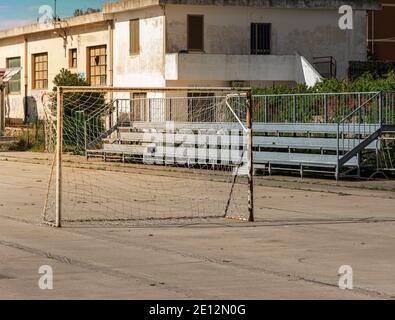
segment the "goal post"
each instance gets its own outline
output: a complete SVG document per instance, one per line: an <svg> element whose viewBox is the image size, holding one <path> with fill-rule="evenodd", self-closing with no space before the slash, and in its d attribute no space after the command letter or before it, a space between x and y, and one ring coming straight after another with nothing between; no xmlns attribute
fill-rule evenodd
<svg viewBox="0 0 395 320"><path fill-rule="evenodd" d="M126 88L106 87L58 87L52 101L52 110L56 123L55 143L54 166L55 170L51 170L47 199L44 211L44 222L56 227L61 227L64 221L76 222L143 221L204 218L231 217L254 222L252 96L250 88L208 87ZM207 202L215 200L215 205Z"/></svg>
<svg viewBox="0 0 395 320"><path fill-rule="evenodd" d="M254 204L253 183L253 177L254 173L253 162L253 144L252 119L253 121L252 114L252 97L251 90L246 91L246 113L247 135L247 155L248 177L248 211L249 215L248 222L254 222Z"/></svg>
<svg viewBox="0 0 395 320"><path fill-rule="evenodd" d="M62 164L63 142L63 90L60 86L57 90L57 131L56 138L57 136L56 145L56 153L54 161L56 161L56 209L55 207L56 212L55 227L61 227L62 205Z"/></svg>

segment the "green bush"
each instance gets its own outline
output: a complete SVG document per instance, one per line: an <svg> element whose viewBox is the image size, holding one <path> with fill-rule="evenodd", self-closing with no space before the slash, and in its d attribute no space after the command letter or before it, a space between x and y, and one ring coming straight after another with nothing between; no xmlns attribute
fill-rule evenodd
<svg viewBox="0 0 395 320"><path fill-rule="evenodd" d="M104 131L104 126L101 111L105 109L105 98L103 93L95 92L88 93L65 93L63 97L63 136L64 150L70 152L77 154L82 154L85 150L85 140L89 142ZM58 75L54 78L54 84L56 87L61 86L88 86L91 84L79 75L72 73L68 70L62 69ZM54 93L54 105L57 105L56 95ZM90 129L85 132L85 125ZM92 118L92 114L97 116Z"/></svg>
<svg viewBox="0 0 395 320"><path fill-rule="evenodd" d="M333 79L325 79L312 87L301 84L299 84L292 88L284 86L271 87L261 88L257 87L253 89L253 94L286 94L309 93L329 93L352 92L367 92L376 91L395 90L395 73L391 71L383 77L378 77L371 73L366 73L359 77L354 81Z"/></svg>
<svg viewBox="0 0 395 320"><path fill-rule="evenodd" d="M56 87L59 86L89 86L89 82L88 82L82 77L78 74L73 73L68 70L63 68L64 69L61 69L58 75L56 75L53 82Z"/></svg>
<svg viewBox="0 0 395 320"><path fill-rule="evenodd" d="M365 73L369 72L375 75L376 78L382 77L392 71L395 71L395 62L391 61L382 61L374 60L374 57L370 51L368 54L368 61L350 61L348 71L348 79L355 79L359 77Z"/></svg>
<svg viewBox="0 0 395 320"><path fill-rule="evenodd" d="M260 98L255 98L254 109L254 121L283 122L310 122L319 121L336 122L343 118L365 101L366 97L362 96L360 102L356 96L350 95L343 99L339 96L333 95L329 95L324 99L318 96L312 96L307 99L302 96L284 97L280 100L276 97L267 97L264 101ZM395 74L391 71L384 77L379 77L370 73L366 73L354 81L331 79L325 79L312 87L299 84L292 88L283 86L264 88L253 88L254 95L271 95L286 94L317 93L374 92L391 90L395 90ZM378 113L378 104L374 99L369 105L369 114L367 120L373 123L377 121Z"/></svg>

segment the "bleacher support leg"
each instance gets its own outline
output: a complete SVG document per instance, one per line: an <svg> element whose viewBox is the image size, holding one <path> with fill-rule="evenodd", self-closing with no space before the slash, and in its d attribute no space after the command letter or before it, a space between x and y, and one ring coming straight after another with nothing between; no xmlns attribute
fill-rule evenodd
<svg viewBox="0 0 395 320"><path fill-rule="evenodd" d="M360 178L361 176L361 153L358 153L357 156L357 177Z"/></svg>

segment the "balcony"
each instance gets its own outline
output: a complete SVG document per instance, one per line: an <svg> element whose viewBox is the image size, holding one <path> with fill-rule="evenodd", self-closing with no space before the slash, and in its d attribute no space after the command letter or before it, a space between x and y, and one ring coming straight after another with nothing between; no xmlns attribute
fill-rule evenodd
<svg viewBox="0 0 395 320"><path fill-rule="evenodd" d="M166 54L166 67L165 74L166 80L185 80L196 81L200 80L213 81L292 81L309 84L314 83L320 79L320 76L308 62L306 59L298 54L292 55L231 55L223 54L187 53Z"/></svg>

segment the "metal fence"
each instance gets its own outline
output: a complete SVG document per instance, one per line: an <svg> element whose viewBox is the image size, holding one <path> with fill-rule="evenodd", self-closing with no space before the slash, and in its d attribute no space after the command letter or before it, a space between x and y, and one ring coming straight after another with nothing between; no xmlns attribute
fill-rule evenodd
<svg viewBox="0 0 395 320"><path fill-rule="evenodd" d="M163 122L167 121L184 122L234 122L235 118L231 111L236 113L239 118L245 118L245 97L233 97L225 99L223 96L205 96L203 97L177 97L155 98L121 99L117 99L115 103L116 107L116 122L122 125L130 123L135 121L140 122ZM229 107L225 106L228 102Z"/></svg>
<svg viewBox="0 0 395 320"><path fill-rule="evenodd" d="M378 113L380 107L379 98L371 100L372 97L376 96L379 92L360 92L358 93L328 93L306 94L291 94L269 95L258 95L253 97L253 105L254 103L253 116L255 122L272 123L337 123L355 110L363 104L369 101L369 111L372 115ZM376 116L364 118L368 121L377 121Z"/></svg>
<svg viewBox="0 0 395 320"><path fill-rule="evenodd" d="M391 125L395 124L395 91L386 91L381 93L381 97L380 100L381 107L380 120L382 124L386 124Z"/></svg>
<svg viewBox="0 0 395 320"><path fill-rule="evenodd" d="M328 93L305 94L255 95L252 100L253 108L253 121L256 126L268 124L286 124L309 125L313 124L326 125L339 125L338 136L340 146L342 150L351 150L376 128L384 124L395 124L395 92L387 92ZM201 126L205 123L228 123L235 122L237 118L245 120L245 96L233 96L226 98L219 96L206 96L199 97L171 97L127 99L123 98L115 99L88 115L76 113L72 128L76 128L73 132L80 132L78 123L85 122L84 134L78 140L82 152L84 148L100 144L101 140L116 131L119 126L131 127L133 122L154 123L163 123L169 121L188 124L197 123ZM349 144L351 140L353 145L343 146L344 142ZM73 133L73 137L77 134Z"/></svg>
<svg viewBox="0 0 395 320"><path fill-rule="evenodd" d="M379 118L386 122L395 123L395 92L358 92L353 93L282 94L276 95L253 95L253 121L257 123L296 123L300 124L307 123L338 123L364 104L362 119L367 123L379 123ZM209 122L224 121L229 118L229 114L219 114L210 106L218 105L224 98L207 96L198 98L156 98L134 99L117 99L116 104L116 118L121 122L144 121L150 122L167 121ZM241 107L245 104L242 97L231 97L228 101L230 105L240 117L244 117L244 111ZM350 120L358 123L357 115Z"/></svg>
<svg viewBox="0 0 395 320"><path fill-rule="evenodd" d="M395 126L395 92L378 92L356 108L338 122L337 138L338 142L337 154L338 158L338 167L346 163L352 157L357 154L370 144L375 142L380 136L383 125ZM340 149L344 155L342 158L339 151Z"/></svg>

